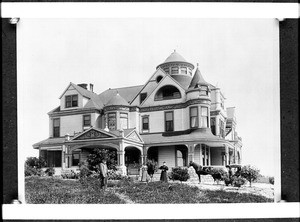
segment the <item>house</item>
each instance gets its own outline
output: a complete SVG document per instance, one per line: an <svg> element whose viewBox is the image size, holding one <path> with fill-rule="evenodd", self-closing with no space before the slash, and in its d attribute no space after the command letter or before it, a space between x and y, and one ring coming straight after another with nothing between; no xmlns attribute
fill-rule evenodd
<svg viewBox="0 0 300 222"><path fill-rule="evenodd" d="M33 149L39 149L39 155L46 159L48 166L52 166L58 170L77 168L79 163L85 161L91 150L97 148L116 150L118 167L124 174L133 172L136 165L144 163L148 159L154 159L160 166L165 161L169 167L182 166L188 166L189 160L205 166L218 166L236 163L241 164L242 144L242 139L237 135L236 128L235 107L225 108L225 99L220 89L205 81L198 67L188 62L175 50L164 62L157 66L155 71L144 85L111 89L98 94L93 91L93 85L70 83L59 97L60 101L59 106L49 112L49 134L48 138L33 145Z"/></svg>

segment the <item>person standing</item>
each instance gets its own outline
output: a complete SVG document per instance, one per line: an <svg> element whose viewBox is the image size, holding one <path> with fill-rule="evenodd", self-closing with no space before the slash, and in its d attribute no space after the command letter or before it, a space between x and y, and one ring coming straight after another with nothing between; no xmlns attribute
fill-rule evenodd
<svg viewBox="0 0 300 222"><path fill-rule="evenodd" d="M104 189L104 191L107 187L107 177L108 171L106 163L106 161L107 160L103 159L100 164L100 185L101 189Z"/></svg>
<svg viewBox="0 0 300 222"><path fill-rule="evenodd" d="M163 162L163 165L160 167L159 168L161 171L160 181L164 182L168 182L167 175L168 167L166 166L166 162Z"/></svg>
<svg viewBox="0 0 300 222"><path fill-rule="evenodd" d="M148 177L147 172L147 165L142 165L141 170L142 174L141 172L141 182L148 182L148 180L147 175Z"/></svg>

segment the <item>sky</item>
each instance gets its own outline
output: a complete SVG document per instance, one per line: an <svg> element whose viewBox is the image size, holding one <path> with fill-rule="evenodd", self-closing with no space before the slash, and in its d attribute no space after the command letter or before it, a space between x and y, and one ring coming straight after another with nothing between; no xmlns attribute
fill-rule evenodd
<svg viewBox="0 0 300 222"><path fill-rule="evenodd" d="M278 149L280 145L279 98L279 78L278 69L279 65L278 22L274 19L201 19L175 18L161 19L155 18L141 19L133 18L111 19L35 19L23 18L17 25L18 118L18 144L21 155L20 162L31 156L38 156L38 151L33 149L33 144L49 137L49 122L47 113L59 105L59 98L70 82L77 84L82 83L94 83L94 91L99 94L106 89L144 84L155 71L156 66L161 63L175 50L187 60L195 65L199 62L199 68L205 80L210 83L219 87L226 98L225 107L236 107L237 127L238 135L242 137L243 145L242 158L243 164L250 164L259 168L262 174L272 176L278 164Z"/></svg>

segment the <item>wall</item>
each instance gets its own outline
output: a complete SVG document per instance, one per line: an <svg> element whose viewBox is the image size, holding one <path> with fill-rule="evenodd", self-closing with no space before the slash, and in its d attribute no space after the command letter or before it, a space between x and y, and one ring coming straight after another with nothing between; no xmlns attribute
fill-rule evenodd
<svg viewBox="0 0 300 222"><path fill-rule="evenodd" d="M175 147L173 146L166 146L162 147L159 147L158 150L158 166L162 166L164 161L166 164L169 168L169 172L171 169L171 167L175 167Z"/></svg>

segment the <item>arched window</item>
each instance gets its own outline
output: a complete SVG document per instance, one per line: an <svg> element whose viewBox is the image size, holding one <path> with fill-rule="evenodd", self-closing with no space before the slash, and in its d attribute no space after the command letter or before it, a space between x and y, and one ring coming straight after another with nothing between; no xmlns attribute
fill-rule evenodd
<svg viewBox="0 0 300 222"><path fill-rule="evenodd" d="M180 92L175 86L167 85L168 86L164 86L158 90L155 96L155 100L161 100L176 99L181 98L181 96Z"/></svg>

